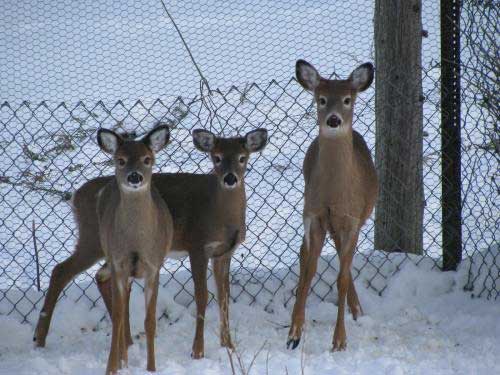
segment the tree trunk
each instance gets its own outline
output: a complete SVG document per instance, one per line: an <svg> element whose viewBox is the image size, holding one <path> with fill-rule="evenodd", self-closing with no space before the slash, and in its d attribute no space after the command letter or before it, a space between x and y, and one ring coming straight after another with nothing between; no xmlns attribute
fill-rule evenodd
<svg viewBox="0 0 500 375"><path fill-rule="evenodd" d="M376 166L379 178L380 190L375 219L375 248L387 251L398 251L421 254L423 247L423 209L424 205L422 161L423 147L423 102L421 68L422 25L421 18L421 0L376 0L375 5L376 126Z"/></svg>

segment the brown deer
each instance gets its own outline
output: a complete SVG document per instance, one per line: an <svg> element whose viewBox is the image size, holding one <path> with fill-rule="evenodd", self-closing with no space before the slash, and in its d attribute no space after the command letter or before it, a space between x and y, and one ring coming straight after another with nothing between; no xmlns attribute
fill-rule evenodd
<svg viewBox="0 0 500 375"><path fill-rule="evenodd" d="M355 320L362 312L351 274L351 265L361 227L370 215L374 207L378 192L377 176L370 152L362 136L352 129L354 103L358 93L367 89L373 81L374 70L372 64L366 63L356 68L346 80L329 80L321 77L315 68L304 60L298 60L296 64L296 75L299 83L307 90L313 93L316 104L319 127L319 134L308 148L303 165L305 192L303 213L304 235L300 253L300 274L287 344L288 348L295 349L299 344L305 317L305 304L312 280L316 272L318 259L322 250L327 231L332 236L340 261L340 269L337 280L338 298L338 313L333 339L333 350L344 350L346 346L346 335L344 322L345 298Z"/></svg>
<svg viewBox="0 0 500 375"><path fill-rule="evenodd" d="M155 153L162 149L169 141L169 129L165 126L159 126L151 131L140 141L126 140L116 133L107 129L100 129L97 136L100 148L113 156L115 167L115 177L98 192L96 206L101 247L110 266L112 291L112 339L106 374L114 374L122 365L122 361L127 364L127 348L125 336L125 315L129 286L131 278L144 278L144 288L146 315L145 326L147 345L147 371L155 371L154 339L156 327L156 307L159 279L159 272L166 254L171 248L173 236L173 222L168 207L151 182Z"/></svg>
<svg viewBox="0 0 500 375"><path fill-rule="evenodd" d="M207 262L211 258L216 283L221 325L220 334L221 346L233 348L229 327L229 273L231 257L234 250L245 238L246 229L245 224L246 201L244 176L250 153L261 151L267 143L267 131L261 128L247 133L244 137L228 138L220 138L205 130L194 130L193 141L197 149L210 154L214 167L213 174L190 174L186 173L170 174L154 174L152 180L162 197L168 204L174 223L174 237L170 256L177 257L188 254L190 261L194 284L197 309L196 331L192 349L192 358L200 358L204 356L204 319L208 296L207 285ZM79 234L77 246L72 256L54 268L44 305L41 311L34 339L37 346L44 347L52 314L59 295L66 285L79 273L89 268L104 256L100 244L94 239L99 230L96 224L96 201L98 191L110 181L111 177L99 177L88 182L75 192L73 201L79 224ZM109 268L106 264L95 276L109 311L112 307ZM126 336L128 344L132 343L128 319L126 319Z"/></svg>

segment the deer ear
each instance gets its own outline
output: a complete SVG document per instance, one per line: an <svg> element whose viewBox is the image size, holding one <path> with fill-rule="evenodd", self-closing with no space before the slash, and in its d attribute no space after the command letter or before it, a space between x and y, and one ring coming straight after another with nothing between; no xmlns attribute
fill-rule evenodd
<svg viewBox="0 0 500 375"><path fill-rule="evenodd" d="M201 151L207 153L211 152L215 144L216 136L209 131L201 129L195 129L192 134L193 138L193 142L196 148Z"/></svg>
<svg viewBox="0 0 500 375"><path fill-rule="evenodd" d="M98 143L100 148L105 152L114 155L119 147L123 142L123 138L112 130L102 128L98 130L97 137Z"/></svg>
<svg viewBox="0 0 500 375"><path fill-rule="evenodd" d="M298 60L296 63L296 76L298 81L306 90L313 91L315 90L319 83L321 78L319 74L315 68L310 64L304 60Z"/></svg>
<svg viewBox="0 0 500 375"><path fill-rule="evenodd" d="M170 129L165 125L161 125L156 127L147 134L142 140L155 154L167 145L170 138Z"/></svg>
<svg viewBox="0 0 500 375"><path fill-rule="evenodd" d="M268 137L268 132L265 128L261 128L251 131L245 135L245 145L247 149L250 153L262 151L265 147L267 143Z"/></svg>
<svg viewBox="0 0 500 375"><path fill-rule="evenodd" d="M351 83L352 86L356 91L361 92L365 90L370 86L373 81L374 77L374 66L369 62L361 65L354 70L351 74L348 79Z"/></svg>

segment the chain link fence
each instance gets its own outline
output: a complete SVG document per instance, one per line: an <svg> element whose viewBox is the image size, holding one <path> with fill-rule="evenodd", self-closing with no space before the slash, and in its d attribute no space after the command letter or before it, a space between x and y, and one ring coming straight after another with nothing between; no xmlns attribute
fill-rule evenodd
<svg viewBox="0 0 500 375"><path fill-rule="evenodd" d="M193 149L190 132L201 126L227 137L259 127L267 127L271 139L263 154L251 157L247 174L247 239L235 254L232 266L232 298L250 303L280 298L287 303L298 278L298 254L303 232L301 215L303 200L302 164L307 147L318 132L311 98L292 77L295 58L311 56L320 71L345 78L357 63L372 59L372 2L354 2L335 10L339 28L318 29L318 25L330 25L331 4L320 1L312 10L307 2L284 3L259 0L255 4L202 1L170 2L168 7L212 89L210 93L199 82L199 76L159 2L98 2L54 2L49 6L31 2L6 7L0 32L12 36L0 48L0 55L9 57L0 65L6 96L0 107L2 157L0 161L0 314L13 314L31 322L33 312L39 308L53 267L72 252L77 234L69 200L73 191L94 176L113 174L110 161L98 148L94 137L99 126L142 134L159 122L172 126L171 143L158 157L156 171L208 173L212 167L207 157ZM465 0L462 16L462 88L463 266L469 270L463 286L479 297L499 298L498 199L498 61L487 59L498 55L498 41L489 34L498 35L498 8ZM439 6L428 0L422 10L427 35L423 44L424 130L424 256L384 253L373 249L373 220L363 227L352 271L363 284L382 294L389 279L406 261L438 269L442 261L441 244ZM180 303L191 304L193 294L188 261L166 260L161 281ZM324 300L334 290L338 261L330 239L325 247L311 293ZM374 91L372 87L357 99L354 125L374 151L375 134ZM92 306L100 302L92 281L97 265L74 280L72 299L88 299ZM21 14L29 14L29 22L17 23ZM478 28L491 28L479 39Z"/></svg>

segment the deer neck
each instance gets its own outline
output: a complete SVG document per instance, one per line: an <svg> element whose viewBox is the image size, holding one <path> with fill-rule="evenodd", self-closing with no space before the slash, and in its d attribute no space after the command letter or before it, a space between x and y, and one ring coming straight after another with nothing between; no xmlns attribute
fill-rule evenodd
<svg viewBox="0 0 500 375"><path fill-rule="evenodd" d="M319 168L321 172L329 176L333 173L335 176L344 175L352 175L353 159L353 139L352 132L348 132L345 134L339 135L335 137L327 137L319 136ZM344 172L350 172L348 173L342 173Z"/></svg>
<svg viewBox="0 0 500 375"><path fill-rule="evenodd" d="M352 195L354 180L353 144L352 137L352 133L350 132L344 135L329 138L320 136L319 140L318 159L318 167L316 170L316 184L317 194L320 201L329 206L339 206L349 205L352 200Z"/></svg>
<svg viewBox="0 0 500 375"><path fill-rule="evenodd" d="M217 179L215 182L213 200L214 210L218 212L218 217L225 222L237 224L242 220L244 220L244 214L246 206L246 196L244 179L241 181L238 187L231 189L224 188Z"/></svg>
<svg viewBox="0 0 500 375"><path fill-rule="evenodd" d="M140 191L134 192L124 191L119 189L120 198L117 210L118 216L123 218L132 219L135 221L152 216L154 209L154 203L151 192L149 187Z"/></svg>

